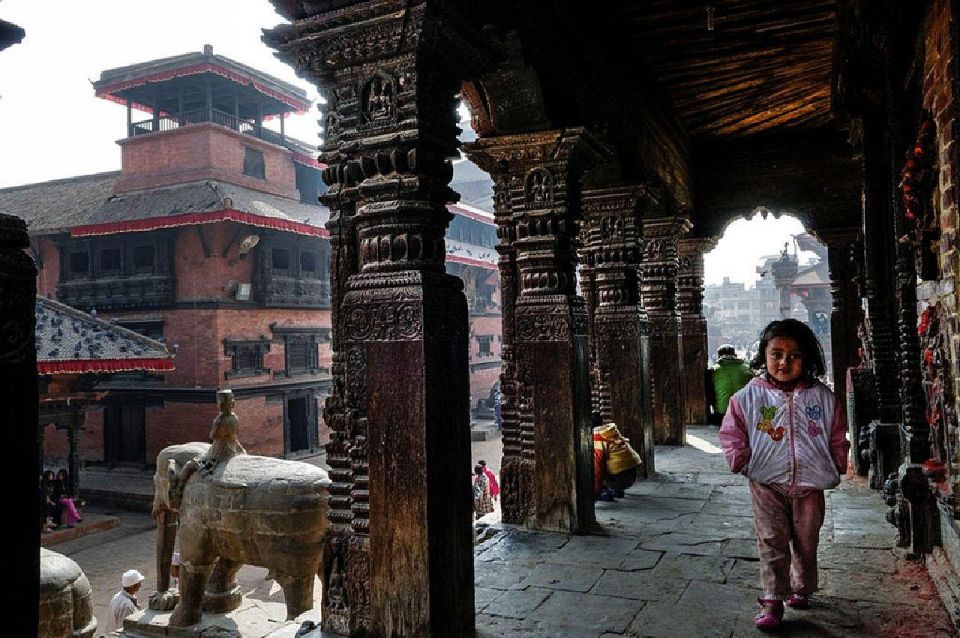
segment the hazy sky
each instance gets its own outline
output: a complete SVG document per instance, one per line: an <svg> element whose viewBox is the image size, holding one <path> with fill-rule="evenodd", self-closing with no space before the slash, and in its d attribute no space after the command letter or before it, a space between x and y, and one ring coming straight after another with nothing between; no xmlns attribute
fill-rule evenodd
<svg viewBox="0 0 960 638"><path fill-rule="evenodd" d="M26 29L24 41L0 53L0 137L4 151L0 156L0 187L120 169L120 148L115 142L126 135L126 115L124 106L95 97L90 81L98 79L102 70L190 52L200 52L205 44L211 44L216 52L306 89L311 99L316 99L316 89L296 76L291 68L273 57L272 50L260 41L261 29L284 22L267 0L172 0L151 3L141 0L3 0L0 4L0 17ZM318 143L318 111L314 108L287 121L286 133L311 144ZM146 119L150 116L134 111L134 119Z"/></svg>
<svg viewBox="0 0 960 638"><path fill-rule="evenodd" d="M298 78L290 67L276 59L260 38L262 29L283 22L267 0L169 0L159 3L140 0L3 0L0 4L0 17L26 29L25 41L0 53L0 141L4 152L0 154L0 187L120 169L120 148L115 142L126 135L124 106L95 97L90 81L99 78L101 70L199 50L206 44L212 44L216 52L305 88L313 101L317 95L312 85ZM706 283L721 283L724 275L751 284L756 278L755 268L760 257L778 252L791 235L804 231L796 218L771 219L764 221L735 220L717 247L706 258ZM287 134L312 144L318 143L319 113L314 106L307 114L291 117L286 126ZM134 112L134 119L147 119L147 115Z"/></svg>

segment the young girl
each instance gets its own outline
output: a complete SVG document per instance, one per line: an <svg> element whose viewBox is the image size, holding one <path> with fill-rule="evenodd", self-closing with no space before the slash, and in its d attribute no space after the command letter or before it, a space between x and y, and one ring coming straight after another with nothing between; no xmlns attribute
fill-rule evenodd
<svg viewBox="0 0 960 638"><path fill-rule="evenodd" d="M830 390L816 378L825 373L822 347L809 327L793 318L771 322L762 332L758 353L751 366L766 371L732 396L719 435L730 470L747 475L752 496L760 562L761 583L764 593L759 602L763 606L753 621L759 629L772 629L782 624L784 604L797 609L809 608L809 597L818 588L817 547L825 509L824 490L837 486L846 470L849 446L843 410Z"/></svg>

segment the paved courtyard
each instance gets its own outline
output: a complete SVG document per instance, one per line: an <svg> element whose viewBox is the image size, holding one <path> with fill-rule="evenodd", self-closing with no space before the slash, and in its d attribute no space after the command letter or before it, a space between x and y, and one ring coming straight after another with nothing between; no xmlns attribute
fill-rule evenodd
<svg viewBox="0 0 960 638"><path fill-rule="evenodd" d="M476 599L478 636L493 638L512 636L580 638L617 636L688 637L760 635L751 625L758 591L758 569L749 497L745 480L726 471L714 428L691 428L687 447L657 449L658 476L631 488L625 499L597 505L598 526L591 535L579 536L530 532L494 524L484 527L476 553ZM902 559L893 548L894 528L885 522L883 501L859 479L845 479L841 488L828 493L828 511L821 539L821 589L810 611L787 611L788 622L779 635L852 637L951 636L954 629L923 565ZM124 569L135 567L145 574L150 592L155 578L154 556L155 528L148 515L94 508L120 517L118 528L51 547L77 561L89 577L95 596L95 614L102 619ZM273 581L264 581L266 570L247 566L240 571L242 589L276 629L283 624L282 593ZM473 453L491 460L498 451L487 442Z"/></svg>
<svg viewBox="0 0 960 638"><path fill-rule="evenodd" d="M478 547L476 563L477 634L483 637L515 636L584 638L621 636L678 637L723 637L760 635L752 624L759 594L757 556L747 479L728 473L714 428L690 428L689 446L656 449L657 479L636 484L623 500L597 504L598 527L593 534L573 537L506 529ZM951 636L955 631L924 567L899 557L894 550L894 528L885 522L883 502L861 479L845 479L840 488L827 494L828 510L821 536L820 565L821 590L809 611L787 610L787 623L777 635L854 637Z"/></svg>

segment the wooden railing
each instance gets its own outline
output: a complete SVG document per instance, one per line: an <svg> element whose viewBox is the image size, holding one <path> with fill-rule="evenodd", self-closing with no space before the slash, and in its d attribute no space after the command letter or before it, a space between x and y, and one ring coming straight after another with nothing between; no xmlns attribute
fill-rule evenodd
<svg viewBox="0 0 960 638"><path fill-rule="evenodd" d="M208 122L227 127L277 145L286 146L285 136L281 134L257 124L253 121L242 119L230 113L214 109L198 109L175 114L165 114L155 119L149 119L130 123L128 131L128 137L173 130L184 126Z"/></svg>

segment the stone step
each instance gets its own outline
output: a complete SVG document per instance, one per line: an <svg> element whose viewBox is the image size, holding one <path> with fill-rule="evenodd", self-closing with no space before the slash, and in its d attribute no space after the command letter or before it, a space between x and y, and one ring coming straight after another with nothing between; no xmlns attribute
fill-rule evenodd
<svg viewBox="0 0 960 638"><path fill-rule="evenodd" d="M48 547L85 536L117 527L119 523L118 517L95 514L86 514L82 522L78 523L75 527L69 528L64 526L51 532L42 532L41 539L41 546Z"/></svg>

